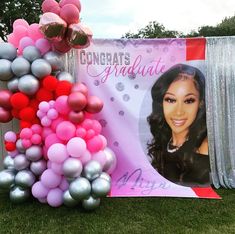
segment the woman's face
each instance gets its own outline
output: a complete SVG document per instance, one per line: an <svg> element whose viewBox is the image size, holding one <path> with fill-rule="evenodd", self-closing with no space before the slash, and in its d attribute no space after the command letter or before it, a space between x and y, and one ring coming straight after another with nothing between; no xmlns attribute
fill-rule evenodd
<svg viewBox="0 0 235 234"><path fill-rule="evenodd" d="M191 77L187 79L180 79L173 82L169 87L163 98L163 108L164 116L167 122L171 129L173 134L181 134L185 136L188 134L189 128L194 121L196 117L198 111L199 105L199 93L195 86L194 82Z"/></svg>

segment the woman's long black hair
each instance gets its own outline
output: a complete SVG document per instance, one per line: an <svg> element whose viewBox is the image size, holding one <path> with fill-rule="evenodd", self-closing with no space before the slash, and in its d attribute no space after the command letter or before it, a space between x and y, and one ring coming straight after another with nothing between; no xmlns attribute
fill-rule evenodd
<svg viewBox="0 0 235 234"><path fill-rule="evenodd" d="M196 117L193 123L189 128L188 139L192 148L190 147L194 152L198 149L207 135L206 120L205 95L205 78L201 71L194 67L188 65L182 64L178 64L168 69L165 73L160 76L153 86L151 90L152 100L152 112L147 119L150 126L150 130L153 136L152 142L148 144L148 153L153 159L153 164L161 174L161 170L164 170L162 162L163 152L166 151L167 144L172 136L172 131L168 125L164 117L163 108L163 102L164 96L169 87L175 80L179 79L179 74L188 76L192 77L196 88L199 92L199 109ZM191 160L186 155L190 155L189 151L185 156L185 160Z"/></svg>

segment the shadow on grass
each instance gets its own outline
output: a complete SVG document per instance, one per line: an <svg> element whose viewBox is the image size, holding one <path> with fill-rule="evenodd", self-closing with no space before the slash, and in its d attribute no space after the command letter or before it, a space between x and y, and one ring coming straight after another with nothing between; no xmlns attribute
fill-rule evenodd
<svg viewBox="0 0 235 234"><path fill-rule="evenodd" d="M0 233L129 233L224 233L235 233L235 195L234 190L219 189L217 191L223 200L190 199L180 198L162 198L158 197L148 198L103 198L100 206L97 210L90 212L85 211L79 206L75 208L68 208L63 206L59 208L53 208L32 199L24 204L14 204L10 202L7 194L0 194Z"/></svg>

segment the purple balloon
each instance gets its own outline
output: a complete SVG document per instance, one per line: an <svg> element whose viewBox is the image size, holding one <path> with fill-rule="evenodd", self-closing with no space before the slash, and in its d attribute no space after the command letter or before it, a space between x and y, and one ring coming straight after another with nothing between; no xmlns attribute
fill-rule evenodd
<svg viewBox="0 0 235 234"><path fill-rule="evenodd" d="M48 169L44 171L41 177L41 180L42 184L48 188L56 188L61 182L62 177L59 175L55 173L54 172L52 169Z"/></svg>
<svg viewBox="0 0 235 234"><path fill-rule="evenodd" d="M48 158L53 162L57 163L61 163L69 156L65 145L60 143L56 143L56 144L51 145L48 150Z"/></svg>
<svg viewBox="0 0 235 234"><path fill-rule="evenodd" d="M44 186L41 181L39 181L35 183L32 187L32 193L34 197L39 199L44 198L46 197L49 191L49 189Z"/></svg>
<svg viewBox="0 0 235 234"><path fill-rule="evenodd" d="M63 191L61 189L57 188L53 189L51 189L48 194L47 197L47 201L50 206L54 207L58 207L62 205L63 203Z"/></svg>

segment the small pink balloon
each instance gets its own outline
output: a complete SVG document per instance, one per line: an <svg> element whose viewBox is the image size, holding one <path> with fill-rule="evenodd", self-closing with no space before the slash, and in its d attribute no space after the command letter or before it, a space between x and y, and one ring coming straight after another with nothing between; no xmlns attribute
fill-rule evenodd
<svg viewBox="0 0 235 234"><path fill-rule="evenodd" d="M63 178L62 176L62 180L59 186L59 188L63 191L64 191L68 190L69 186L69 184L64 176Z"/></svg>
<svg viewBox="0 0 235 234"><path fill-rule="evenodd" d="M47 39L43 38L39 38L38 40L37 38L35 45L37 48L38 49L39 49L42 55L43 55L49 51L51 50L51 44Z"/></svg>
<svg viewBox="0 0 235 234"><path fill-rule="evenodd" d="M96 136L91 139L87 141L87 149L92 153L93 153L97 152L101 150L103 146L103 142L99 136Z"/></svg>
<svg viewBox="0 0 235 234"><path fill-rule="evenodd" d="M31 145L32 147L32 143L31 140L23 139L22 142L22 146L26 149L28 149Z"/></svg>
<svg viewBox="0 0 235 234"><path fill-rule="evenodd" d="M51 108L47 113L47 117L52 120L57 119L58 118L58 114L57 110L56 110L53 108Z"/></svg>
<svg viewBox="0 0 235 234"><path fill-rule="evenodd" d="M44 112L40 110L37 111L37 116L41 119L46 115L45 112Z"/></svg>
<svg viewBox="0 0 235 234"><path fill-rule="evenodd" d="M88 140L92 138L96 135L95 131L93 129L89 129L88 131L87 129L87 133L85 139Z"/></svg>
<svg viewBox="0 0 235 234"><path fill-rule="evenodd" d="M87 150L85 150L85 151L79 159L82 163L84 165L91 160L91 153Z"/></svg>
<svg viewBox="0 0 235 234"><path fill-rule="evenodd" d="M60 7L62 7L67 4L72 4L76 6L78 9L80 13L81 9L81 5L80 0L61 0L59 3Z"/></svg>
<svg viewBox="0 0 235 234"><path fill-rule="evenodd" d="M72 92L68 97L68 104L71 109L77 112L82 111L85 107L87 104L87 100L86 96L82 93L78 92Z"/></svg>
<svg viewBox="0 0 235 234"><path fill-rule="evenodd" d="M7 38L8 43L10 43L16 48L18 48L19 41L13 33L12 33L8 35Z"/></svg>
<svg viewBox="0 0 235 234"><path fill-rule="evenodd" d="M7 131L9 132L6 132L4 136L4 140L10 142L14 142L12 143L16 142L17 138L16 133L12 131Z"/></svg>
<svg viewBox="0 0 235 234"><path fill-rule="evenodd" d="M51 167L51 168L53 171L54 172L59 175L62 175L63 173L63 164L61 163L56 163L52 162Z"/></svg>
<svg viewBox="0 0 235 234"><path fill-rule="evenodd" d="M42 127L38 124L34 124L31 126L31 130L34 132L32 133L39 134L41 135L42 133Z"/></svg>
<svg viewBox="0 0 235 234"><path fill-rule="evenodd" d="M52 129L47 127L44 127L43 130L42 134L42 138L44 139L49 135L53 133L54 133Z"/></svg>
<svg viewBox="0 0 235 234"><path fill-rule="evenodd" d="M41 181L44 186L48 188L56 188L60 184L62 177L59 175L55 173L54 172L52 169L48 169L44 171L41 176Z"/></svg>
<svg viewBox="0 0 235 234"><path fill-rule="evenodd" d="M32 24L28 27L28 31L26 32L28 32L28 36L35 41L39 39L44 37L44 36L39 29L39 24L35 23L33 24Z"/></svg>
<svg viewBox="0 0 235 234"><path fill-rule="evenodd" d="M75 134L76 134L76 136L84 139L86 135L86 129L82 128L83 127L78 127Z"/></svg>
<svg viewBox="0 0 235 234"><path fill-rule="evenodd" d="M55 104L54 106L57 111L61 114L63 115L67 115L70 111L70 109L68 105L68 97L69 96L64 95L60 96L56 99Z"/></svg>
<svg viewBox="0 0 235 234"><path fill-rule="evenodd" d="M81 157L81 155L85 152L86 148L86 143L83 139L78 137L73 137L75 138L70 139L67 144L67 150L70 156L75 157Z"/></svg>
<svg viewBox="0 0 235 234"><path fill-rule="evenodd" d="M15 37L19 40L24 37L28 36L27 30L28 30L26 27L19 25L18 26L14 28L13 33Z"/></svg>
<svg viewBox="0 0 235 234"><path fill-rule="evenodd" d="M66 146L65 145L60 143L56 143L56 144L51 145L48 150L48 158L53 162L57 163L61 163L69 156L67 150Z"/></svg>
<svg viewBox="0 0 235 234"><path fill-rule="evenodd" d="M103 102L98 97L94 96L90 96L89 98L88 96L88 102L86 107L86 111L90 113L97 113L101 111L103 107Z"/></svg>
<svg viewBox="0 0 235 234"><path fill-rule="evenodd" d="M78 8L75 5L71 4L67 4L63 6L60 11L60 17L68 23L66 24L75 24L79 22L79 12Z"/></svg>
<svg viewBox="0 0 235 234"><path fill-rule="evenodd" d="M107 140L103 135L99 135L99 136L101 139L103 143L103 145L101 150L104 150L107 146Z"/></svg>
<svg viewBox="0 0 235 234"><path fill-rule="evenodd" d="M49 127L51 125L52 121L46 116L44 116L43 118L42 116L41 122L42 126L47 127Z"/></svg>
<svg viewBox="0 0 235 234"><path fill-rule="evenodd" d="M50 206L54 207L58 207L62 205L63 203L63 191L61 189L57 188L53 189L51 189L48 194L47 197L47 201Z"/></svg>
<svg viewBox="0 0 235 234"><path fill-rule="evenodd" d="M41 5L43 13L47 12L51 12L57 14L58 16L60 12L60 8L59 3L54 0L45 0L44 2L43 0L42 7Z"/></svg>
<svg viewBox="0 0 235 234"><path fill-rule="evenodd" d="M61 117L58 117L58 118L52 121L51 128L53 131L56 131L57 126L62 122L65 120Z"/></svg>
<svg viewBox="0 0 235 234"><path fill-rule="evenodd" d="M82 83L75 83L72 88L72 92L78 92L83 93L87 98L88 94L88 89L86 85Z"/></svg>
<svg viewBox="0 0 235 234"><path fill-rule="evenodd" d="M27 21L23 19L16 19L13 23L13 29L14 29L18 26L23 26L27 28L29 27L29 25Z"/></svg>
<svg viewBox="0 0 235 234"><path fill-rule="evenodd" d="M32 144L37 145L38 145L42 143L42 137L38 134L33 134L31 138L31 140Z"/></svg>
<svg viewBox="0 0 235 234"><path fill-rule="evenodd" d="M63 143L63 141L59 139L55 133L48 135L45 140L45 146L48 148L52 145L56 143Z"/></svg>
<svg viewBox="0 0 235 234"><path fill-rule="evenodd" d="M49 189L43 185L41 181L39 181L35 183L32 187L32 195L36 198L42 198L46 197L49 191Z"/></svg>
<svg viewBox="0 0 235 234"><path fill-rule="evenodd" d="M94 160L98 161L101 165L103 167L105 165L106 161L106 156L104 152L103 151L99 151L99 152L92 154L92 160Z"/></svg>
<svg viewBox="0 0 235 234"><path fill-rule="evenodd" d="M86 119L82 122L81 127L82 127L87 130L92 129L93 125L93 120L91 119Z"/></svg>
<svg viewBox="0 0 235 234"><path fill-rule="evenodd" d="M23 128L20 133L20 138L23 139L30 139L32 137L33 131L32 132L31 128Z"/></svg>
<svg viewBox="0 0 235 234"><path fill-rule="evenodd" d="M69 140L73 137L75 136L76 129L74 125L74 124L70 123L72 122L66 121L64 121L58 125L56 129L56 133L58 138L62 140L68 141Z"/></svg>
<svg viewBox="0 0 235 234"><path fill-rule="evenodd" d="M45 101L41 101L43 102L40 102L38 107L39 109L40 110L45 113L50 109L50 106L48 102Z"/></svg>
<svg viewBox="0 0 235 234"><path fill-rule="evenodd" d="M102 127L100 123L98 122L100 121L94 120L93 121L92 128L95 132L97 135L101 133L102 129Z"/></svg>
<svg viewBox="0 0 235 234"><path fill-rule="evenodd" d="M19 46L22 50L27 47L29 46L33 46L35 43L30 37L26 36L26 37L21 38L19 42Z"/></svg>

